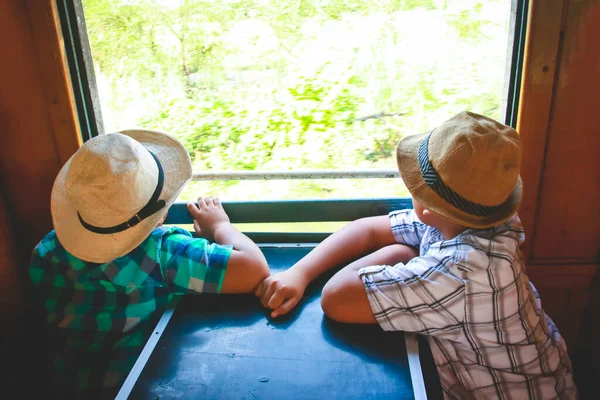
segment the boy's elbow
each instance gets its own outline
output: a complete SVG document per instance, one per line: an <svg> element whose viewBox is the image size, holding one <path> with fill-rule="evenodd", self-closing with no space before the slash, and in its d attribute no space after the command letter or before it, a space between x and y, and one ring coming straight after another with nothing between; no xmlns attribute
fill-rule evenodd
<svg viewBox="0 0 600 400"><path fill-rule="evenodd" d="M253 292L260 283L270 275L270 271L266 259L263 257L255 257L246 261L244 278L245 284L245 292Z"/></svg>
<svg viewBox="0 0 600 400"><path fill-rule="evenodd" d="M267 261L263 257L259 259L255 259L251 268L252 270L252 283L250 291L254 291L259 284L270 275L269 267Z"/></svg>
<svg viewBox="0 0 600 400"><path fill-rule="evenodd" d="M252 293L262 281L269 276L270 272L266 259L260 253L260 256L245 254L238 252L234 252L230 258L225 275L221 293Z"/></svg>

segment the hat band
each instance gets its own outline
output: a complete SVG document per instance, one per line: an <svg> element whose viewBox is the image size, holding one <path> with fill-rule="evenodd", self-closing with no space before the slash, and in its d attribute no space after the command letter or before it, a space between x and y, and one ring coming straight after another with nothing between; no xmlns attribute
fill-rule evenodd
<svg viewBox="0 0 600 400"><path fill-rule="evenodd" d="M110 227L97 227L85 222L78 211L79 222L80 221L84 228L92 232L99 234L111 234L121 232L135 226L148 217L154 214L160 210L165 206L166 202L163 200L156 201L161 194L164 182L164 174L162 166L157 157L153 153L149 151L156 163L158 168L158 178L157 185L148 203L137 213L133 217L127 221L118 225Z"/></svg>
<svg viewBox="0 0 600 400"><path fill-rule="evenodd" d="M419 164L423 180L444 200L460 210L472 215L480 217L486 217L492 215L502 208L504 203L496 206L487 206L472 202L464 198L454 191L444 183L435 169L429 160L428 147L431 132L420 144L419 153Z"/></svg>

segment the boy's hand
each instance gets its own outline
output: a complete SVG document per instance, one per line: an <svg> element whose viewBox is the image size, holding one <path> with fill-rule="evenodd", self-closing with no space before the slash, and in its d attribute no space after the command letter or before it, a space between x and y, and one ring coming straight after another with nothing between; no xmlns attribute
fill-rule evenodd
<svg viewBox="0 0 600 400"><path fill-rule="evenodd" d="M194 219L194 229L198 235L210 240L214 240L214 233L221 224L230 224L230 220L223 208L219 198L205 197L199 197L197 200L198 206L191 202L187 204L189 210Z"/></svg>
<svg viewBox="0 0 600 400"><path fill-rule="evenodd" d="M299 301L302 297L308 283L302 274L291 269L272 276L268 277L260 283L255 291L255 295L259 297L263 306L273 309L271 316L273 318L283 315L290 311Z"/></svg>

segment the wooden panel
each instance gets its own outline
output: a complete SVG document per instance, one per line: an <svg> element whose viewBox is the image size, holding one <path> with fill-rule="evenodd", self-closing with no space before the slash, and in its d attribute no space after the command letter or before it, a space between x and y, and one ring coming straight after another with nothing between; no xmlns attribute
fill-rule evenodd
<svg viewBox="0 0 600 400"><path fill-rule="evenodd" d="M46 104L48 108L53 135L57 143L57 147L60 163L64 164L82 143L77 114L75 109L72 89L61 31L57 28L59 21L55 1L43 1L27 2L29 14L34 35L35 51L39 61L42 87L46 96Z"/></svg>
<svg viewBox="0 0 600 400"><path fill-rule="evenodd" d="M598 268L598 264L586 264L582 265L531 265L527 266L527 273L532 283L536 286L542 286L550 288L565 288L581 290L589 290L594 277Z"/></svg>
<svg viewBox="0 0 600 400"><path fill-rule="evenodd" d="M571 258L596 259L599 255L600 233L600 115L598 111L598 95L600 88L600 0L595 0L569 1L563 44L560 55L560 66L550 120L550 135L548 140L546 162L540 198L539 211L532 251L533 258L537 261L542 261L546 258Z"/></svg>
<svg viewBox="0 0 600 400"><path fill-rule="evenodd" d="M595 277L599 270L599 265L589 264L591 265L532 265L527 267L527 273L540 295L543 309L553 320L567 343L571 355L575 352L579 344L578 338L584 317L586 304L589 298Z"/></svg>
<svg viewBox="0 0 600 400"><path fill-rule="evenodd" d="M0 180L8 209L13 218L19 259L26 259L33 247L52 227L49 207L50 193L54 179L65 158L78 147L77 133L70 123L62 123L63 117L68 119L71 108L59 87L65 84L65 77L60 60L57 56L60 46L57 35L33 34L32 21L39 25L44 20L49 24L48 1L31 1L10 0L0 2L0 47L3 61L0 66ZM30 17L29 11L40 13L38 17ZM26 274L26 265L21 265L20 273ZM43 43L36 45L36 39L43 39ZM47 83L55 80L53 85Z"/></svg>
<svg viewBox="0 0 600 400"><path fill-rule="evenodd" d="M18 279L16 271L17 259L15 248L15 244L13 236L12 225L4 202L3 197L0 193L0 290L0 311L4 316L6 312L11 313L18 309L21 302L18 290Z"/></svg>
<svg viewBox="0 0 600 400"><path fill-rule="evenodd" d="M22 398L47 398L47 376L44 369L45 364L41 320L29 306L27 264L32 247L52 228L49 206L50 193L54 179L60 167L79 144L66 91L67 85L60 57L60 45L49 7L54 3L49 0L2 0L0 4L0 124L0 182L2 195L14 230L10 231L4 221L0 221L0 230L2 237L0 241L9 240L8 247L2 249L3 258L0 259L2 296L6 285L17 291L22 303L14 302L11 297L2 298L10 302L10 315L2 315L2 328L0 336L0 351L3 360L10 360L10 367L3 377L2 393L19 393ZM13 262L3 257L11 242L16 246L8 257ZM30 376L36 376L36 384L31 385Z"/></svg>
<svg viewBox="0 0 600 400"><path fill-rule="evenodd" d="M578 338L578 347L573 358L577 381L580 393L595 394L588 397L593 398L597 397L597 389L600 378L600 279L600 275L597 275L590 291L590 297L585 307L585 312L582 320L580 332Z"/></svg>
<svg viewBox="0 0 600 400"><path fill-rule="evenodd" d="M525 229L527 240L523 248L526 258L528 258L535 233L535 226L537 206L539 198L539 189L542 175L548 131L549 115L551 107L561 32L561 20L563 15L564 1L549 1L531 0L528 21L520 104L518 115L517 129L521 137L523 152L521 171L522 178L524 182L524 197L519 213Z"/></svg>

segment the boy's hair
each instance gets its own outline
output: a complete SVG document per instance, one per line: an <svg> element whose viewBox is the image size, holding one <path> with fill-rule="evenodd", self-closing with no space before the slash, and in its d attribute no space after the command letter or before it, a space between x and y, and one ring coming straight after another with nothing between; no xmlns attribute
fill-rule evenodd
<svg viewBox="0 0 600 400"><path fill-rule="evenodd" d="M467 227L478 228L486 228L497 225L507 220L515 214L522 199L522 181L519 174L521 154L520 139L516 131L512 128L487 117L470 112L461 112L431 131L418 135L410 136L400 141L397 147L397 162L400 174L412 196L426 208L454 222Z"/></svg>
<svg viewBox="0 0 600 400"><path fill-rule="evenodd" d="M182 144L172 137L163 133L144 130L130 130L117 133L101 135L86 142L65 164L55 180L51 197L51 208L54 227L59 240L68 252L82 260L99 263L106 263L126 254L138 246L152 231L192 176L192 169L189 154Z"/></svg>

